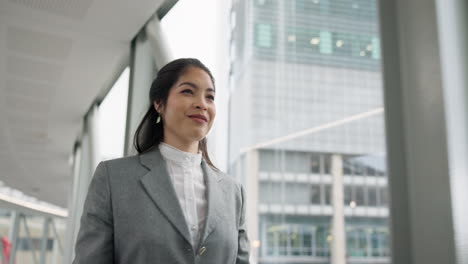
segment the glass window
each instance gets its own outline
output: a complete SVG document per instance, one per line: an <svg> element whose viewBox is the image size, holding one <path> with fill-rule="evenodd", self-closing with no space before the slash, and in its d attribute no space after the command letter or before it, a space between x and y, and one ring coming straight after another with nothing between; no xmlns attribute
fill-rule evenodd
<svg viewBox="0 0 468 264"><path fill-rule="evenodd" d="M272 25L270 24L258 23L256 29L256 44L258 47L265 48L270 48L273 46Z"/></svg>
<svg viewBox="0 0 468 264"><path fill-rule="evenodd" d="M320 2L320 11L321 13L326 15L330 13L330 1L332 0L322 0L318 1ZM315 2L317 2L316 0Z"/></svg>
<svg viewBox="0 0 468 264"><path fill-rule="evenodd" d="M377 191L378 193L377 187L373 186L367 186L368 198L368 206L377 206L378 204Z"/></svg>
<svg viewBox="0 0 468 264"><path fill-rule="evenodd" d="M257 0L255 1L256 5L257 5L262 8L269 7L271 7L273 4L273 0Z"/></svg>
<svg viewBox="0 0 468 264"><path fill-rule="evenodd" d="M356 36L355 47L355 51L354 56L358 56L364 58L372 58L373 50L373 38L369 36L368 36L358 35L360 36Z"/></svg>
<svg viewBox="0 0 468 264"><path fill-rule="evenodd" d="M325 195L325 202L324 200L325 205L331 205L332 195L332 186L328 184L323 186Z"/></svg>
<svg viewBox="0 0 468 264"><path fill-rule="evenodd" d="M377 229L372 229L371 232L370 236L371 238L371 255L375 257L380 256L381 256L380 252L381 245L380 247L381 241L380 243L381 238L380 234Z"/></svg>
<svg viewBox="0 0 468 264"><path fill-rule="evenodd" d="M271 255L269 256L276 254L277 250L276 242L276 238L275 233L268 231L266 240L267 239L266 243L267 249L267 255Z"/></svg>
<svg viewBox="0 0 468 264"><path fill-rule="evenodd" d="M344 202L346 206L349 206L353 200L352 193L352 186L344 186Z"/></svg>
<svg viewBox="0 0 468 264"><path fill-rule="evenodd" d="M316 155L311 155L310 164L310 172L317 174L321 173L320 172L320 156Z"/></svg>
<svg viewBox="0 0 468 264"><path fill-rule="evenodd" d="M328 234L324 234L327 227L321 227L321 231L319 233L321 237L319 240L315 240L316 234L315 227L303 223L301 224L270 224L267 229L266 254L269 256L313 256L316 249L315 244L318 241L326 243L320 246L320 251L323 254L327 254L328 250L327 240Z"/></svg>
<svg viewBox="0 0 468 264"><path fill-rule="evenodd" d="M285 194L287 194L283 188L284 183L278 182L260 182L259 186L259 190L260 202L265 203L283 203Z"/></svg>
<svg viewBox="0 0 468 264"><path fill-rule="evenodd" d="M320 44L320 52L324 54L329 54L333 53L333 46L332 41L333 43L332 37L332 33L328 31L321 31L320 33L320 37L317 41L320 42L317 44ZM311 39L311 44L317 43L316 42L316 39Z"/></svg>
<svg viewBox="0 0 468 264"><path fill-rule="evenodd" d="M354 36L352 34L346 33L336 33L336 32L332 34L333 38L334 52L335 55L346 56L352 56L353 49L352 44L354 40Z"/></svg>
<svg viewBox="0 0 468 264"><path fill-rule="evenodd" d="M313 183L310 187L311 189L311 193L310 198L311 196L310 202L313 204L319 205L321 204L320 200L321 195L320 190L320 185L314 184Z"/></svg>
<svg viewBox="0 0 468 264"><path fill-rule="evenodd" d="M297 256L302 255L302 233L299 232L299 226L297 225L293 225L290 229L290 241L291 251L290 249L291 255Z"/></svg>
<svg viewBox="0 0 468 264"><path fill-rule="evenodd" d="M375 37L372 37L371 43L372 51L372 58L375 59L380 59L381 53L380 46L380 42L379 38Z"/></svg>
<svg viewBox="0 0 468 264"><path fill-rule="evenodd" d="M310 256L312 256L312 248L313 244L312 243L313 237L313 233L312 231L308 232L308 231L303 225L302 238L302 251L301 255Z"/></svg>
<svg viewBox="0 0 468 264"><path fill-rule="evenodd" d="M319 10L320 10L320 1L314 0L297 0L293 1L287 1L293 4L295 4L295 8L294 11L299 12L310 14L311 12L315 12Z"/></svg>
<svg viewBox="0 0 468 264"><path fill-rule="evenodd" d="M354 187L355 195L355 201L358 207L359 206L365 206L365 190L364 186L356 186Z"/></svg>
<svg viewBox="0 0 468 264"><path fill-rule="evenodd" d="M311 195L310 193L311 189L308 184L298 183L286 183L284 193L286 197L286 203L293 204L308 204L310 199ZM276 193L272 193L273 196Z"/></svg>
<svg viewBox="0 0 468 264"><path fill-rule="evenodd" d="M382 219L373 215L374 210L358 210L365 206L375 206L386 201L381 199L382 189L374 187L366 188L366 179L378 176L386 177L386 167L379 159L385 160L384 115L380 113L370 116L365 114L383 108L383 97L378 25L376 18L377 9L376 0L289 0L282 1L256 0L236 0L233 9L242 19L236 19L232 40L237 47L243 47L245 52L236 52L232 75L233 91L230 95L229 153L230 165L248 186L259 173L263 173L259 185L258 200L263 203L272 203L267 206L259 206L260 225L267 223L278 226L288 226L287 230L266 231L261 229L257 235L261 239L268 239L267 243L260 242L259 253L268 255L271 263L285 263L298 256L305 263L319 263L330 256L329 245L331 240L330 227L333 213L332 202L332 185L331 156L342 158L344 178L345 228L352 226L348 240L353 252L346 261L356 263L390 263L390 258L383 259L373 256L378 241L379 251L389 250L380 237L367 230ZM244 162L249 156L241 149L253 149L251 154L258 154L258 165L254 159ZM359 114L366 117L341 122ZM356 203L356 210L348 210L352 200ZM309 232L305 227L314 229ZM258 167L259 171L251 170Z"/></svg>
<svg viewBox="0 0 468 264"><path fill-rule="evenodd" d="M98 139L99 147L100 159L105 160L122 157L124 153L125 135L127 111L128 92L129 82L129 76L130 72L128 66L122 73L99 106L98 108L99 112L99 141Z"/></svg>
<svg viewBox="0 0 468 264"><path fill-rule="evenodd" d="M324 154L321 158L322 169L322 173L329 174L331 173L331 163L330 156L326 156Z"/></svg>
<svg viewBox="0 0 468 264"><path fill-rule="evenodd" d="M316 255L321 257L325 257L330 256L329 245L330 235L331 237L330 231L328 226L318 226L316 230Z"/></svg>
<svg viewBox="0 0 468 264"><path fill-rule="evenodd" d="M360 227L351 227L347 233L347 245L348 253L350 256L357 257L363 257L367 255L367 239L365 229L364 229Z"/></svg>
<svg viewBox="0 0 468 264"><path fill-rule="evenodd" d="M288 255L288 254L289 234L287 228L278 231L278 251L279 255L284 256Z"/></svg>
<svg viewBox="0 0 468 264"><path fill-rule="evenodd" d="M388 192L387 187L381 187L379 188L380 192L381 204L382 206L386 206L390 205L388 203Z"/></svg>

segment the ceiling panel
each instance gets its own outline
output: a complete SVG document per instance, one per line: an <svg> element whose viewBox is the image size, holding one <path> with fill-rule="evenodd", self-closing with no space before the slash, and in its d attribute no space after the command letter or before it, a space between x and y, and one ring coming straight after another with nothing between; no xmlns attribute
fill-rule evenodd
<svg viewBox="0 0 468 264"><path fill-rule="evenodd" d="M60 81L64 71L63 65L56 64L43 61L20 56L11 55L6 58L6 71L9 75L20 78L22 77L26 79L47 82L56 84Z"/></svg>
<svg viewBox="0 0 468 264"><path fill-rule="evenodd" d="M41 57L46 59L65 60L70 54L72 46L72 42L71 38L31 30L14 26L8 26L6 36L8 51L18 52L24 54Z"/></svg>
<svg viewBox="0 0 468 264"><path fill-rule="evenodd" d="M55 91L56 87L46 84L38 82L34 82L22 80L14 79L7 79L5 86L5 95L23 95L33 97L39 97L44 96L50 98Z"/></svg>
<svg viewBox="0 0 468 264"><path fill-rule="evenodd" d="M71 169L68 163L74 142L81 130L82 118L96 96L113 84L114 79L129 61L131 40L154 13L161 4L163 0L140 0L136 2L124 0L0 0L0 172L0 181L27 194L50 203L65 207L68 203L68 192L71 185Z"/></svg>
<svg viewBox="0 0 468 264"><path fill-rule="evenodd" d="M61 1L53 0L10 0L11 3L22 5L33 9L37 9L43 11L67 17L75 19L83 19L85 16L93 1L91 0L59 0Z"/></svg>

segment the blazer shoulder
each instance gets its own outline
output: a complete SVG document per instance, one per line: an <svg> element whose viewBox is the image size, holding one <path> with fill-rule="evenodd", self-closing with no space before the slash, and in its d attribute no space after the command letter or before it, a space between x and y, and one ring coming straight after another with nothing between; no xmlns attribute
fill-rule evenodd
<svg viewBox="0 0 468 264"><path fill-rule="evenodd" d="M138 155L134 155L130 156L112 159L102 161L102 163L105 163L107 167L112 168L120 167L125 166L125 167L131 165L129 166L136 164L140 164Z"/></svg>
<svg viewBox="0 0 468 264"><path fill-rule="evenodd" d="M127 180L133 177L128 176L134 176L144 174L147 170L141 165L138 155L133 155L135 156L130 156L103 161L101 162L107 169L108 174L111 180Z"/></svg>
<svg viewBox="0 0 468 264"><path fill-rule="evenodd" d="M223 172L219 170L218 172L217 170L218 178L221 179L219 180L234 186L239 192L243 188L241 182L235 177L227 173Z"/></svg>

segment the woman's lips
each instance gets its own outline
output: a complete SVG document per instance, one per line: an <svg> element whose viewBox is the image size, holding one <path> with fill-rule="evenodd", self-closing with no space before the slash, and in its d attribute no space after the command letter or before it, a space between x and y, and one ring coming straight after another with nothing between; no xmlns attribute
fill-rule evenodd
<svg viewBox="0 0 468 264"><path fill-rule="evenodd" d="M190 116L191 119L201 124L203 124L207 122L207 121L201 118L194 116Z"/></svg>

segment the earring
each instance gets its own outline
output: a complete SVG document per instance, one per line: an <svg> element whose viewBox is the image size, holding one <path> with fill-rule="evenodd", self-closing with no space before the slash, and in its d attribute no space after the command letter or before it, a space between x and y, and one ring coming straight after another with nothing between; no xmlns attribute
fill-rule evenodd
<svg viewBox="0 0 468 264"><path fill-rule="evenodd" d="M160 123L161 120L160 115L158 115L157 120L156 120L156 124ZM159 114L159 113L158 113Z"/></svg>

